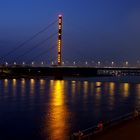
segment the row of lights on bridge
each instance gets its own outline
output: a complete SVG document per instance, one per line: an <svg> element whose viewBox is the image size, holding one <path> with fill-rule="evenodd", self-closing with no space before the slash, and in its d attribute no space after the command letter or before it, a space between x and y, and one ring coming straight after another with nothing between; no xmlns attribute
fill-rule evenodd
<svg viewBox="0 0 140 140"><path fill-rule="evenodd" d="M101 61L96 62L92 61L91 63L87 61L82 64L87 65L88 65L92 63L93 64L100 66L100 65L104 63L101 63ZM69 64L69 63L67 60L66 62L62 62L62 65ZM52 61L51 64L54 65L58 63L56 61ZM72 65L76 65L79 63L75 61L74 62L73 60ZM112 65L110 66L114 66L115 64L115 63L113 60L110 64ZM127 66L129 63L130 62L126 61L123 63ZM34 61L29 64L34 65L35 65L35 62ZM40 64L43 65L46 63L42 61ZM18 65L18 63L16 62L14 62L13 65ZM7 67L9 63L7 62L5 62L5 64ZM26 65L26 63L24 62L22 62L22 65ZM139 63L138 61L137 63ZM108 64L109 64L109 63L108 62Z"/></svg>
<svg viewBox="0 0 140 140"><path fill-rule="evenodd" d="M99 61L97 62L92 61L92 65L93 64L97 64L99 66L102 64L104 64ZM113 60L111 63L112 66L116 64L115 63ZM75 60L73 63L73 65L76 65L77 64ZM86 60L85 65L91 64L90 62L89 64ZM129 64L127 60L125 63L125 65L128 65ZM64 63L64 62L63 61L63 63Z"/></svg>
<svg viewBox="0 0 140 140"><path fill-rule="evenodd" d="M12 64L17 65L20 63L15 62ZM31 62L31 65L34 65L35 63L36 62ZM9 65L9 63L7 62L5 62L5 65ZM24 62L22 62L22 65L26 65L26 63ZM42 62L40 63L43 65L46 63Z"/></svg>

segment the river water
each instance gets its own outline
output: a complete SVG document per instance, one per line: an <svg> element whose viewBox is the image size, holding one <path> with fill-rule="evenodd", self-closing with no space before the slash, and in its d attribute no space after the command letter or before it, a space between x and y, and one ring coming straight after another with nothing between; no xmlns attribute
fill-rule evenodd
<svg viewBox="0 0 140 140"><path fill-rule="evenodd" d="M92 126L101 120L105 121L123 115L132 111L136 108L140 108L140 77L127 77L125 78L82 78L78 79L70 78L66 78L63 80L53 80L48 78L44 79L6 79L0 80L0 140L10 140L8 139L17 140L65 140L69 139L70 134L76 131L85 129Z"/></svg>

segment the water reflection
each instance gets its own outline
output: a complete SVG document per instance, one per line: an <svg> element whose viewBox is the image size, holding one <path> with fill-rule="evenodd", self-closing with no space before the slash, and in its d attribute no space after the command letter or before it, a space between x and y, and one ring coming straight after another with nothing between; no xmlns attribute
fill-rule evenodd
<svg viewBox="0 0 140 140"><path fill-rule="evenodd" d="M35 90L35 80L34 79L30 79L30 93L33 94Z"/></svg>
<svg viewBox="0 0 140 140"><path fill-rule="evenodd" d="M88 95L88 81L84 81L83 85L84 95L84 99L86 99Z"/></svg>
<svg viewBox="0 0 140 140"><path fill-rule="evenodd" d="M67 108L65 102L65 96L64 81L58 81L60 80L51 82L50 83L50 90L51 88L50 94L50 100L49 105L50 109L49 109L50 111L48 115L46 115L45 129L44 130L46 136L47 134L48 132L50 136L49 139L54 140L68 139L67 138L67 136L69 136L68 132L69 126L67 123L68 123L68 117L69 117ZM49 116L49 120L48 118Z"/></svg>
<svg viewBox="0 0 140 140"><path fill-rule="evenodd" d="M17 80L15 79L12 80L13 93L15 96L16 92L17 84Z"/></svg>
<svg viewBox="0 0 140 140"><path fill-rule="evenodd" d="M121 92L124 98L127 98L129 95L129 83L124 83L122 84L121 85Z"/></svg>
<svg viewBox="0 0 140 140"><path fill-rule="evenodd" d="M21 89L22 97L24 95L25 91L25 79L22 79L21 82Z"/></svg>
<svg viewBox="0 0 140 140"><path fill-rule="evenodd" d="M140 107L140 84L123 83L109 82L98 82L85 79L87 81L81 80L63 80L65 81L42 79L38 80L34 79L27 79L18 80L14 79L10 80L4 79L6 80L1 80L0 95L0 103L4 117L0 117L1 121L0 122L1 124L4 118L7 120L12 118L10 115L15 114L21 116L30 120L31 128L26 129L25 127L21 128L26 134L28 138L30 135L34 136L33 130L39 132L41 126L41 134L39 133L44 139L51 140L61 140L68 139L67 137L73 132L89 127L93 125L98 121L100 117L108 117L107 119L111 117L113 118L121 112L122 115L129 112L134 104L138 107ZM10 126L3 124L6 129L5 133L13 130L8 128ZM21 121L20 127L25 125L26 119ZM18 94L14 95L8 93L12 92L14 93L18 90ZM13 125L17 123L13 118ZM11 107L11 113L9 114L9 107ZM131 90L129 89L131 85ZM121 107L122 113L120 110ZM7 116L6 111L8 114Z"/></svg>
<svg viewBox="0 0 140 140"><path fill-rule="evenodd" d="M100 99L101 95L101 89L100 85L101 87L101 82L96 82L96 95L97 99Z"/></svg>
<svg viewBox="0 0 140 140"><path fill-rule="evenodd" d="M96 86L101 86L101 82L96 82Z"/></svg>
<svg viewBox="0 0 140 140"><path fill-rule="evenodd" d="M100 101L101 95L101 88L96 88L96 97L97 101Z"/></svg>
<svg viewBox="0 0 140 140"><path fill-rule="evenodd" d="M100 110L100 104L101 106L100 100L101 102L101 87L97 87L101 85L101 82L96 82L95 85L96 85L95 94L95 104L96 102L95 106L97 110L97 114L99 114Z"/></svg>
<svg viewBox="0 0 140 140"><path fill-rule="evenodd" d="M4 79L4 91L6 94L9 90L8 85L8 79Z"/></svg>
<svg viewBox="0 0 140 140"><path fill-rule="evenodd" d="M45 80L44 79L40 79L39 83L40 81L40 89L42 92L45 88Z"/></svg>
<svg viewBox="0 0 140 140"><path fill-rule="evenodd" d="M98 105L101 97L101 87L96 87L96 95L95 93L96 97L95 95L96 99L96 101ZM101 85L101 83L100 82L96 82L96 85Z"/></svg>
<svg viewBox="0 0 140 140"><path fill-rule="evenodd" d="M111 82L109 84L109 93L112 95L114 95L115 89L115 83Z"/></svg>
<svg viewBox="0 0 140 140"><path fill-rule="evenodd" d="M71 84L72 92L72 96L74 96L76 91L76 81L72 81Z"/></svg>
<svg viewBox="0 0 140 140"><path fill-rule="evenodd" d="M115 102L114 91L115 93L115 83L111 82L109 84L109 106L110 110L112 110L114 106Z"/></svg>

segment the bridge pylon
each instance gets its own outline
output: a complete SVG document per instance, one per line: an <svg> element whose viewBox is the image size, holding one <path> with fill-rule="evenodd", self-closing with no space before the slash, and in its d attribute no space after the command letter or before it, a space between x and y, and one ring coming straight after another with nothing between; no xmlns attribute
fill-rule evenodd
<svg viewBox="0 0 140 140"><path fill-rule="evenodd" d="M58 18L58 38L57 49L58 53L57 60L58 66L61 66L62 62L62 15L59 15Z"/></svg>

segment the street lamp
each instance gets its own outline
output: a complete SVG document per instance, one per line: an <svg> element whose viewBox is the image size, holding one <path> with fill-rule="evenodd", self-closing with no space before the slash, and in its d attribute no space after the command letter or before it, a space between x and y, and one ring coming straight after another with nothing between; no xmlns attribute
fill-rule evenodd
<svg viewBox="0 0 140 140"><path fill-rule="evenodd" d="M31 63L33 67L34 63L34 62Z"/></svg>
<svg viewBox="0 0 140 140"><path fill-rule="evenodd" d="M98 66L100 66L101 62L99 60L98 62Z"/></svg>
<svg viewBox="0 0 140 140"><path fill-rule="evenodd" d="M8 62L5 62L6 66L8 66Z"/></svg>
<svg viewBox="0 0 140 140"><path fill-rule="evenodd" d="M114 66L114 62L112 60L111 65L112 63L112 68Z"/></svg>
<svg viewBox="0 0 140 140"><path fill-rule="evenodd" d="M128 61L125 62L126 68L128 65Z"/></svg>
<svg viewBox="0 0 140 140"><path fill-rule="evenodd" d="M62 62L62 66L63 65L66 63Z"/></svg>

